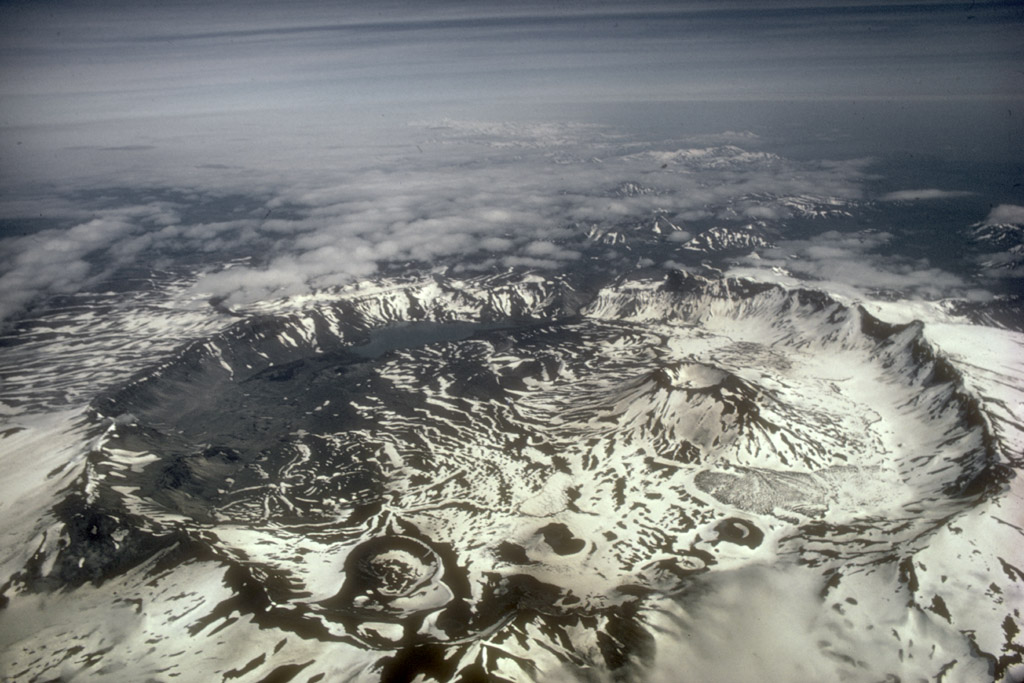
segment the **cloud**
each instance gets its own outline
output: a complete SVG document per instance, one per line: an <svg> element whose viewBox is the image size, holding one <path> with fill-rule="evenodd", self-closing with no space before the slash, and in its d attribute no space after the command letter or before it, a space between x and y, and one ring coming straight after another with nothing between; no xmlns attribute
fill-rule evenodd
<svg viewBox="0 0 1024 683"><path fill-rule="evenodd" d="M733 145L748 148L752 146L756 146L763 141L760 136L751 131L724 131L719 133L708 133L696 135L688 135L683 138L685 142L699 146L710 146Z"/></svg>
<svg viewBox="0 0 1024 683"><path fill-rule="evenodd" d="M578 251L563 248L549 241L533 241L525 246L523 250L526 255L538 257L545 257L558 260L573 260L581 257Z"/></svg>
<svg viewBox="0 0 1024 683"><path fill-rule="evenodd" d="M9 293L3 313L9 317L39 296L87 288L121 267L186 264L197 274L192 295L224 297L229 306L339 285L373 275L383 263L415 263L429 267L562 269L581 258L582 236L591 228L608 231L650 230L659 216L687 229L660 236L669 248L690 238L709 219L779 222L816 203L845 207L863 194L867 160L797 160L734 146L679 148L672 142L628 140L609 127L568 123L478 121L441 119L438 123L403 124L386 135L312 152L306 146L261 165L252 160L238 167L194 169L182 177L170 168L174 201L149 199L151 176L139 169L133 185L119 189L77 189L78 203L96 205L108 229L77 227L42 235L67 245L63 251L29 242L11 242L3 266ZM877 278L880 287L914 284L916 264L868 260L880 270L875 274L845 255L867 255L867 247L852 248L836 236L800 245L802 261L792 264L782 252L761 255L808 279L839 275L843 281ZM27 204L7 207L14 211L31 211ZM643 189L624 194L622 187Z"/></svg>
<svg viewBox="0 0 1024 683"><path fill-rule="evenodd" d="M982 224L986 225L1017 224L1024 225L1024 206L1008 204L1001 204L992 209Z"/></svg>
<svg viewBox="0 0 1024 683"><path fill-rule="evenodd" d="M890 192L879 198L882 201L908 201L931 200L954 198L974 195L976 193L965 191L954 191L935 189L914 189Z"/></svg>
<svg viewBox="0 0 1024 683"><path fill-rule="evenodd" d="M223 2L213 5L142 3L127 17L114 2L47 4L17 3L6 9L0 40L11 48L4 65L12 76L3 95L20 122L40 116L48 123L74 123L135 116L192 116L366 103L467 104L482 102L597 101L634 101L671 98L775 99L877 95L949 96L952 83L966 95L1014 92L1009 80L967 78L975 74L1010 73L1018 61L1011 33L1017 19L1009 9L987 11L986 20L964 25L962 12L949 4L930 4L927 14L881 3L857 3L839 15L826 5L801 3L769 10L755 3L669 3L659 2L558 4L469 2L457 3L388 2L378 10L352 3L295 2L286 14L270 2ZM956 38L956 54L935 47ZM901 67L877 73L880 61Z"/></svg>
<svg viewBox="0 0 1024 683"><path fill-rule="evenodd" d="M782 568L763 565L753 565L736 570L711 573L698 580L699 587L683 606L666 602L658 611L652 610L649 617L658 629L671 635L658 649L657 655L643 674L643 679L661 683L680 680L680 663L685 662L686 679L714 683L754 680L806 682L843 679L840 657L830 657L829 646L823 643L822 633L829 633L824 619L821 579L799 567Z"/></svg>
<svg viewBox="0 0 1024 683"><path fill-rule="evenodd" d="M756 205L748 207L743 210L743 216L747 218L771 220L776 220L787 216L788 213L775 206Z"/></svg>
<svg viewBox="0 0 1024 683"><path fill-rule="evenodd" d="M177 220L177 214L163 202L146 205L130 206L99 212L95 218L72 226L68 229L50 229L0 241L0 320L10 317L43 295L74 293L89 284L98 282L107 277L120 262L112 260L111 253L126 259L134 257L144 246L131 238L138 229L166 227Z"/></svg>
<svg viewBox="0 0 1024 683"><path fill-rule="evenodd" d="M223 170L248 169L261 180L334 167L339 146L380 136L379 124L398 126L411 119L439 120L495 147L555 145L578 139L578 130L561 128L567 102L592 112L627 104L634 120L642 120L647 102L738 102L747 115L725 122L713 116L692 127L681 125L684 114L673 114L674 136L698 147L728 144L751 147L777 113L761 113L763 102L857 99L856 116L863 116L865 101L923 99L980 102L1017 97L1018 19L1009 5L988 2L976 21L964 22L963 10L952 3L929 3L927 12L889 3L855 3L838 14L821 2L767 8L752 2L727 3L603 2L593 3L391 2L371 7L353 3L294 2L286 13L272 2L136 3L130 16L114 1L91 2L5 3L0 30L0 45L5 45L0 92L5 107L0 136L3 182L74 179L191 182L223 183ZM510 119L548 119L532 136L519 129L499 139L473 122L497 117L508 128ZM1003 118L989 129L959 120L955 124L1002 143L1016 124ZM926 123L915 117L914 133L944 117L932 110Z"/></svg>
<svg viewBox="0 0 1024 683"><path fill-rule="evenodd" d="M900 296L936 299L964 295L975 288L961 277L930 265L927 260L906 258L890 253L888 246L894 237L891 233L877 231L863 231L852 233L827 231L805 240L780 241L774 248L763 250L730 269L727 274L794 285L809 281L813 286L857 299L869 295L890 295L897 292Z"/></svg>
<svg viewBox="0 0 1024 683"><path fill-rule="evenodd" d="M242 271L209 274L195 285L198 293L230 297L227 303L241 303L279 292L293 292L296 288L338 285L373 272L381 262L443 263L471 269L485 264L538 269L561 268L581 255L575 243L588 226L651 225L659 214L671 220L708 218L723 205L740 203L747 214L771 218L789 214L775 206L774 193L826 193L851 198L860 195L863 163L798 162L774 156L767 168L762 154L749 154L738 148L680 155L678 164L661 169L659 154L636 153L637 142L625 143L609 128L568 124L444 121L406 127L402 154L391 152L370 166L362 156L356 164L339 164L328 177L308 176L276 191L266 203L279 217L256 222L246 218L245 239L272 246L263 260L256 260L246 269L261 273L246 287ZM636 184L651 191L623 197L619 188ZM670 242L689 237L691 231L668 234ZM227 231L204 225L213 240ZM714 162L718 151L724 155L724 163ZM697 156L696 166L686 159Z"/></svg>
<svg viewBox="0 0 1024 683"><path fill-rule="evenodd" d="M584 141L593 142L597 133L611 139L615 137L610 130L597 124L568 121L539 121L523 122L501 121L459 120L444 118L439 121L415 121L409 125L437 132L439 136L436 141L446 142L453 141L474 143L498 149L512 149L541 148L547 150L578 144Z"/></svg>

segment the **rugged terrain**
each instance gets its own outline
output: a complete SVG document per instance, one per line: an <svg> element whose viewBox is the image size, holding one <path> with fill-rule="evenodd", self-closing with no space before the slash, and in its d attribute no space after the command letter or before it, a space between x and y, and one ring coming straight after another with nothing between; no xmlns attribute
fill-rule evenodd
<svg viewBox="0 0 1024 683"><path fill-rule="evenodd" d="M511 275L458 279L444 276L360 285L238 322L219 333L189 343L59 426L65 461L49 477L64 483L51 521L5 586L15 611L59 603L64 590L79 594L78 611L37 630L5 656L6 668L25 680L90 669L140 679L207 665L213 678L263 680L410 679L420 674L453 680L485 672L512 680L549 675L671 677L672 660L686 654L696 680L714 680L730 671L772 671L772 661L738 661L732 669L713 653L744 633L724 616L741 604L755 620L785 619L785 648L815 643L802 663L778 675L868 680L938 676L1008 679L1021 672L1021 528L1017 522L1020 424L1003 399L986 395L990 380L947 357L918 322L892 324L817 291L676 272L663 279L627 279L590 291L566 279ZM115 623L82 628L92 610L113 602L135 626L123 640ZM778 590L791 595L776 617L762 613ZM773 657L763 634L750 644L751 657ZM6 438L43 438L29 429Z"/></svg>

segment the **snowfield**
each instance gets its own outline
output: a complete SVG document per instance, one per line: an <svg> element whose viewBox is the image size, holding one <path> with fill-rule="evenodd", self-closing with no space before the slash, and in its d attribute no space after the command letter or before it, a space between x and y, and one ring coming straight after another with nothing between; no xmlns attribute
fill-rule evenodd
<svg viewBox="0 0 1024 683"><path fill-rule="evenodd" d="M382 281L280 302L211 335L198 337L76 411L36 413L26 401L0 439L9 472L5 495L3 666L15 679L370 680L422 676L453 680L484 671L506 680L612 677L677 681L680 661L693 681L762 677L784 680L1014 680L1023 673L1020 448L1024 432L1022 334L944 318L891 322L818 291L675 272L664 279L629 279L586 293L566 280L514 275ZM63 365L70 388L113 368L114 359ZM150 308L137 308L136 329L149 329ZM195 331L213 327L197 309Z"/></svg>

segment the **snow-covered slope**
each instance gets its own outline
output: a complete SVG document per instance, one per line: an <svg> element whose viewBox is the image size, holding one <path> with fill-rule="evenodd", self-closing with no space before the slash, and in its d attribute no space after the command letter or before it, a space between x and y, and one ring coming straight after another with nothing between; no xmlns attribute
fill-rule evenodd
<svg viewBox="0 0 1024 683"><path fill-rule="evenodd" d="M982 222L972 226L971 236L978 247L986 252L979 257L980 266L1000 277L1020 277L1024 266L1024 225L1013 223L998 223Z"/></svg>
<svg viewBox="0 0 1024 683"><path fill-rule="evenodd" d="M1009 223L995 223L981 222L972 226L972 236L974 240L993 249L1008 250L1024 245L1024 225Z"/></svg>
<svg viewBox="0 0 1024 683"><path fill-rule="evenodd" d="M789 590L796 647L773 671L789 680L1012 679L1022 673L1021 608L1024 584L1019 477L1020 394L1000 386L1020 378L968 371L965 346L933 341L922 323L890 324L819 292L674 273L665 280L627 280L588 294L564 281L508 276L461 280L441 277L354 287L287 312L252 318L192 344L97 401L66 439L80 464L61 468L66 488L47 528L32 542L33 555L9 560L7 593L18 615L41 603L74 605L64 620L11 638L3 663L27 679L103 671L132 679L187 673L200 660L212 677L248 680L386 680L423 675L449 681L486 671L509 680L563 676L671 677L670 652L685 650L695 630L705 646L689 655L702 680L726 679L746 666L726 652L739 647L736 605L759 609ZM99 604L123 603L123 623L95 626ZM758 656L774 657L770 639L747 644ZM1020 350L1020 334L1001 332L1008 347ZM58 637L69 647L45 650Z"/></svg>
<svg viewBox="0 0 1024 683"><path fill-rule="evenodd" d="M683 249L707 253L724 252L739 252L750 253L757 249L771 246L769 239L765 236L762 226L750 224L739 226L715 226L705 231L683 244Z"/></svg>

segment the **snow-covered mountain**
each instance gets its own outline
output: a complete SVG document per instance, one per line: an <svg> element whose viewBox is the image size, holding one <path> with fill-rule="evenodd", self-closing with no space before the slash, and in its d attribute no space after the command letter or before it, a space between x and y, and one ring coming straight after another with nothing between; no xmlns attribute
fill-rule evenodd
<svg viewBox="0 0 1024 683"><path fill-rule="evenodd" d="M1009 223L995 223L981 222L972 226L972 236L976 242L994 249L1008 250L1024 245L1024 225Z"/></svg>
<svg viewBox="0 0 1024 683"><path fill-rule="evenodd" d="M758 168L769 168L781 162L782 158L769 152L751 151L732 145L721 145L708 147L688 148L667 151L651 151L640 153L638 157L646 158L669 167L677 167L691 172L723 170Z"/></svg>
<svg viewBox="0 0 1024 683"><path fill-rule="evenodd" d="M762 226L753 224L731 226L715 226L703 232L684 243L683 249L705 253L732 252L741 252L748 253L760 248L771 247L771 242L765 234Z"/></svg>
<svg viewBox="0 0 1024 683"><path fill-rule="evenodd" d="M557 675L657 677L689 631L725 640L732 624L707 596L725 597L729 578L777 567L798 602L815 616L791 637L811 644L807 670L855 681L944 676L952 680L1011 679L1021 673L1022 528L1003 508L1020 495L1020 418L986 378L943 353L921 323L891 324L819 292L674 272L664 280L623 280L592 291L566 279L511 275L369 283L253 316L189 344L98 399L54 436L41 428L8 435L8 439L50 439L66 463L37 486L60 489L50 522L26 546L4 589L18 609L76 594L76 610L31 635L7 664L26 681L117 665L124 680L180 673L202 661L213 677L247 680L467 679L484 672L513 681ZM127 622L147 621L122 640L115 622L96 627L89 605L114 604ZM743 581L751 606L759 605L759 582Z"/></svg>
<svg viewBox="0 0 1024 683"><path fill-rule="evenodd" d="M985 252L979 258L979 262L983 269L1005 276L1019 276L1024 269L1024 225L1013 223L1001 223L981 222L972 226L971 236L975 244Z"/></svg>
<svg viewBox="0 0 1024 683"><path fill-rule="evenodd" d="M816 219L822 219L842 217L848 217L852 215L850 200L822 195L803 195L784 196L777 198L777 204L788 210L791 215L803 218Z"/></svg>
<svg viewBox="0 0 1024 683"><path fill-rule="evenodd" d="M822 195L756 193L742 195L723 202L710 202L699 209L697 222L685 224L659 212L616 222L595 223L578 226L589 241L629 249L647 249L652 256L663 255L666 248L681 249L685 252L698 252L708 255L718 254L733 255L773 246L772 234L777 235L788 220L823 221L852 217L852 200ZM629 198L656 195L658 190L631 182L623 184L612 192L612 196ZM741 157L746 164L749 159Z"/></svg>
<svg viewBox="0 0 1024 683"><path fill-rule="evenodd" d="M660 238L677 234L686 235L682 228L663 216L655 215L648 219L609 225L592 224L585 228L584 233L589 241L607 245L638 245L642 246L660 242Z"/></svg>

